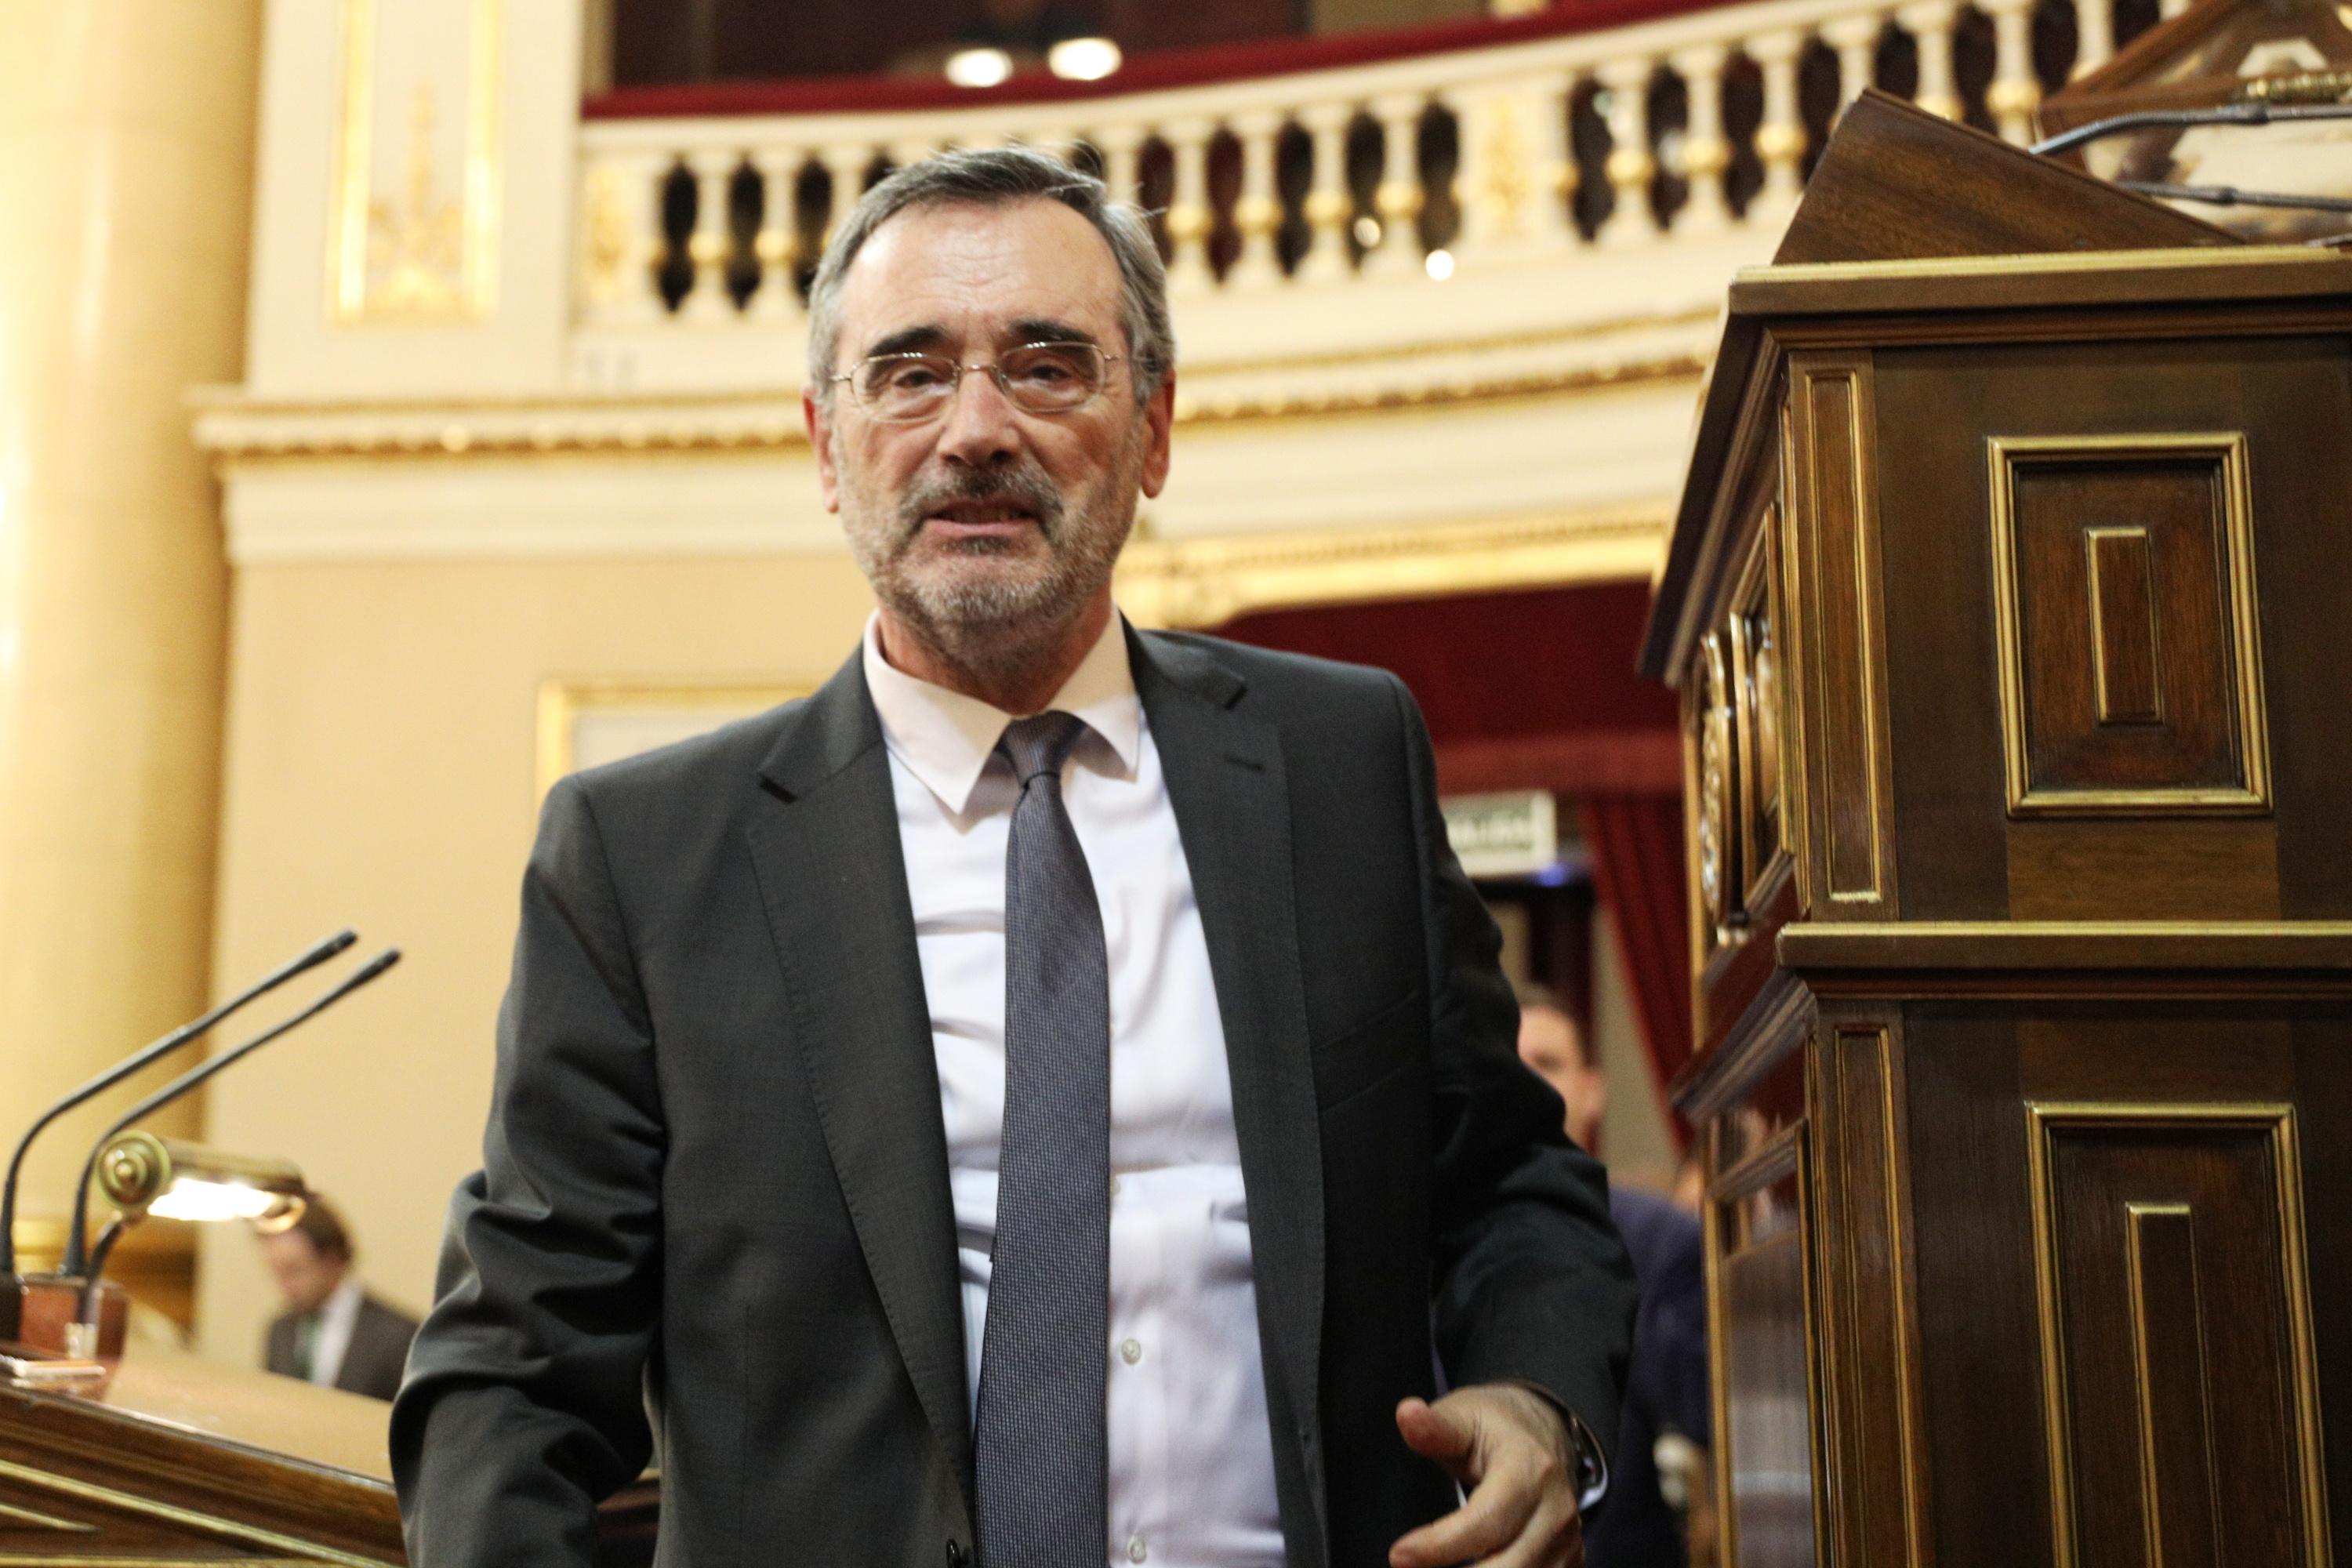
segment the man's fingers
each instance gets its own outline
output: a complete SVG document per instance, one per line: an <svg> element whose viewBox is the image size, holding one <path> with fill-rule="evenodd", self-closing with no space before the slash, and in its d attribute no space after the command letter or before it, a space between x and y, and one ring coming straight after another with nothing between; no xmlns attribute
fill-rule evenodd
<svg viewBox="0 0 2352 1568"><path fill-rule="evenodd" d="M1457 1480L1465 1482L1476 1479L1465 1469L1473 1451L1476 1433L1474 1422L1466 1415L1414 1397L1400 1403L1396 1412L1397 1426L1406 1444L1417 1454L1437 1463Z"/></svg>
<svg viewBox="0 0 2352 1568"><path fill-rule="evenodd" d="M1464 1507L1403 1536L1391 1549L1391 1568L1432 1568L1479 1560L1512 1545L1522 1533L1540 1496L1521 1476L1491 1475L1470 1494Z"/></svg>
<svg viewBox="0 0 2352 1568"><path fill-rule="evenodd" d="M1477 1560L1473 1568L1584 1568L1585 1560L1580 1521L1573 1509L1561 1510L1548 1500L1527 1522L1514 1541L1497 1554Z"/></svg>

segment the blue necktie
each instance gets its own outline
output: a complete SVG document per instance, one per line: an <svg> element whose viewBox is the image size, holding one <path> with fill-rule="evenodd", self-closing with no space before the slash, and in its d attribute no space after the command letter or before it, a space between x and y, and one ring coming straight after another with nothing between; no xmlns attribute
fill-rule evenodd
<svg viewBox="0 0 2352 1568"><path fill-rule="evenodd" d="M1085 726L1070 713L1049 711L1009 725L1000 743L1023 787L1011 826L1006 879L1005 1086L995 1235L976 1418L977 1531L982 1568L1102 1568L1107 1553L1105 1395L1108 1352L1108 983L1104 931L1089 870L1061 795L1060 771Z"/></svg>

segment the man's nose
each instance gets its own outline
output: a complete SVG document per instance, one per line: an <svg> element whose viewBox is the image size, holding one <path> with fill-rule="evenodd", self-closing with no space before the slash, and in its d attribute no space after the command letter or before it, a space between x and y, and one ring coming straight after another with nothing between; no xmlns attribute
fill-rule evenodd
<svg viewBox="0 0 2352 1568"><path fill-rule="evenodd" d="M1022 441L1016 410L997 384L992 368L966 366L945 414L937 450L950 460L982 469L1013 456Z"/></svg>

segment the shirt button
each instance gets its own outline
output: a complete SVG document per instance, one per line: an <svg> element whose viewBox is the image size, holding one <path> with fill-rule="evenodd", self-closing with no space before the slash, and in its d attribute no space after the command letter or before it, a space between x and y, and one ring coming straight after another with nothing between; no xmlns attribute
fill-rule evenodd
<svg viewBox="0 0 2352 1568"><path fill-rule="evenodd" d="M1120 1190L1120 1184L1118 1177L1114 1174L1110 1179L1109 1187L1109 1193L1111 1197L1115 1198L1118 1196Z"/></svg>
<svg viewBox="0 0 2352 1568"><path fill-rule="evenodd" d="M1148 1554L1146 1543L1140 1535L1130 1536L1127 1543L1126 1552L1129 1562L1139 1564L1145 1562Z"/></svg>
<svg viewBox="0 0 2352 1568"><path fill-rule="evenodd" d="M1118 1347L1118 1352L1122 1360L1130 1366L1139 1363L1143 1353L1143 1348L1139 1341L1133 1338L1129 1338L1122 1341Z"/></svg>

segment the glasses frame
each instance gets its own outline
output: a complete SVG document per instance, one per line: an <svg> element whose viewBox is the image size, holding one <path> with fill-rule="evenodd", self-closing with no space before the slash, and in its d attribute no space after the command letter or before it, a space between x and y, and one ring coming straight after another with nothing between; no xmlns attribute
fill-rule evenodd
<svg viewBox="0 0 2352 1568"><path fill-rule="evenodd" d="M1087 397L1065 408L1038 410L1024 407L1014 395L1001 358L983 363L961 362L951 355L915 351L904 352L870 355L854 364L850 372L830 377L832 384L848 384L854 403L875 423L903 426L919 425L942 416L959 398L963 378L977 370L988 373L1005 399L1019 412L1039 417L1057 417L1077 412L1101 397L1110 380L1107 373ZM880 361L931 360L957 366L952 392L940 399L934 409L908 417L893 417L878 413L859 390L857 377L866 367ZM1128 356L1107 353L1095 344L1074 340L1026 342L1002 352L1008 354L1028 349L1066 348L1089 350L1099 359L1106 371L1112 365L1128 363Z"/></svg>

